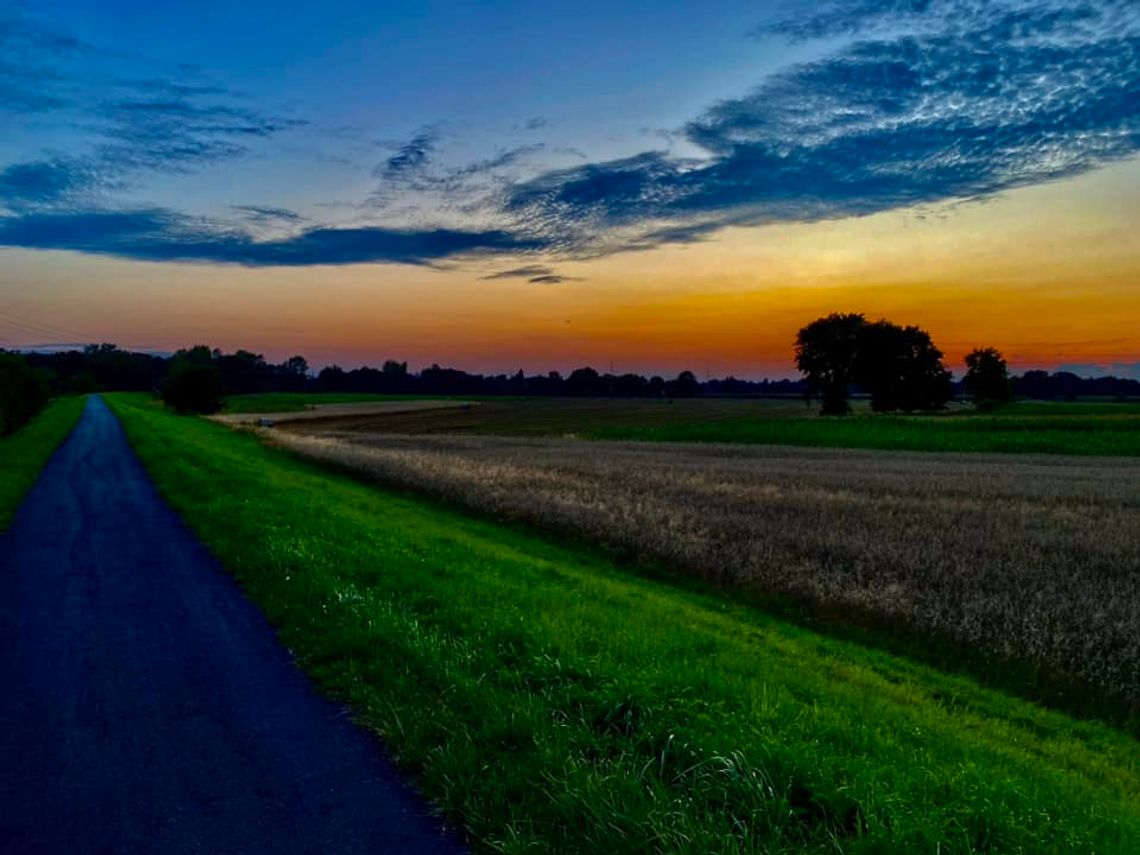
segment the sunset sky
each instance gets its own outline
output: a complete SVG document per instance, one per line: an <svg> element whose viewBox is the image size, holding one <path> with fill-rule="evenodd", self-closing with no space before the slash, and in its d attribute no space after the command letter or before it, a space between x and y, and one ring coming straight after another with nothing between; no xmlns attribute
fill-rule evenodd
<svg viewBox="0 0 1140 855"><path fill-rule="evenodd" d="M164 352L196 343L352 367L391 358L487 371L571 369L588 363L601 370L749 377L794 376L790 345L799 326L830 311L855 311L927 328L959 375L962 355L976 345L996 345L1017 370L1038 366L1140 378L1140 12L1135 0L853 0L849 2L390 2L330 0L317 4L44 0L0 2L0 348L103 341Z"/></svg>

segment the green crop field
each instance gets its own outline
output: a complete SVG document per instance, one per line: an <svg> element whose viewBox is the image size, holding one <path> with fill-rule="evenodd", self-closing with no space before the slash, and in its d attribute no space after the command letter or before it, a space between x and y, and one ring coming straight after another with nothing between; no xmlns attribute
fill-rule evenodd
<svg viewBox="0 0 1140 855"><path fill-rule="evenodd" d="M388 400L405 400L409 396L401 396L370 394L338 393L263 393L257 394L228 396L225 400L223 411L229 413L261 413L294 412L320 405L350 403L363 403Z"/></svg>
<svg viewBox="0 0 1140 855"><path fill-rule="evenodd" d="M14 434L0 438L0 531L6 528L21 500L34 483L44 465L52 453L70 432L78 420L86 401L84 397L66 397L53 400L44 411Z"/></svg>
<svg viewBox="0 0 1140 855"><path fill-rule="evenodd" d="M943 413L928 415L871 414L865 401L856 401L853 416L824 418L798 400L703 398L666 400L638 399L559 398L485 399L467 410L444 410L349 417L296 429L371 433L500 435L505 436L575 436L583 438L646 441L703 442L953 452L988 452L1126 456L1140 456L1140 404L1107 402L1017 403L993 413L978 413L960 405ZM256 400L274 401L278 396L252 396L248 407L257 406Z"/></svg>
<svg viewBox="0 0 1140 855"><path fill-rule="evenodd" d="M429 400L442 400L471 401L476 400L509 401L515 399L507 398L489 398L477 396L464 396L397 394L343 393L305 393L283 392L228 396L225 400L222 412L234 414L257 413L278 413L297 412L326 405Z"/></svg>
<svg viewBox="0 0 1140 855"><path fill-rule="evenodd" d="M1140 752L1135 739L1100 723L1077 720L887 654L804 630L744 606L645 577L590 550L561 545L510 526L472 519L436 504L365 485L206 421L170 415L142 396L108 397L161 491L266 612L299 662L326 692L349 702L359 722L383 735L390 751L445 814L466 828L477 850L491 852L1127 853L1140 851Z"/></svg>
<svg viewBox="0 0 1140 855"><path fill-rule="evenodd" d="M930 416L908 416L869 414L844 417L788 419L733 419L653 426L612 425L590 431L591 438L651 441L737 443L952 452L987 452L1125 456L1140 456L1140 413L1132 405L1066 405L1055 414L1045 404L1039 408L1014 408L998 414L942 414Z"/></svg>

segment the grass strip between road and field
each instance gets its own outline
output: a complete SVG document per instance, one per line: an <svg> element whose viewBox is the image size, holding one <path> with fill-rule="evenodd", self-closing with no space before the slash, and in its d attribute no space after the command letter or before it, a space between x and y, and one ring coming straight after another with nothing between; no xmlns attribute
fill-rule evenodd
<svg viewBox="0 0 1140 855"><path fill-rule="evenodd" d="M40 414L13 434L0 438L0 532L7 527L25 495L32 487L50 456L70 433L78 421L86 402L85 397L65 397L53 400Z"/></svg>
<svg viewBox="0 0 1140 855"><path fill-rule="evenodd" d="M349 702L359 722L383 735L389 750L435 804L466 827L478 850L512 852L1140 852L1140 752L1134 739L1099 723L1079 721L886 654L814 634L750 609L639 576L587 550L567 548L510 527L473 519L425 501L365 486L203 420L169 415L144 398L124 395L108 398L160 490L266 612L298 662L327 693Z"/></svg>

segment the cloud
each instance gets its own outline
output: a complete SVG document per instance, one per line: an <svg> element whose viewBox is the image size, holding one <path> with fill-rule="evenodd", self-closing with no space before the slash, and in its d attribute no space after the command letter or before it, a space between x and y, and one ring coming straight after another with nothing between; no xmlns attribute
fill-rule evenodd
<svg viewBox="0 0 1140 855"><path fill-rule="evenodd" d="M74 251L137 260L232 264L252 267L330 265L384 262L425 265L448 258L528 252L544 249L541 242L498 230L467 231L447 229L393 229L381 227L313 228L288 237L272 240L254 240L247 231L222 223L191 218L163 208L120 211L99 210L63 213L35 213L0 218L0 246Z"/></svg>
<svg viewBox="0 0 1140 855"><path fill-rule="evenodd" d="M1046 0L1032 5L1003 0L857 0L810 5L805 14L761 25L758 37L820 41L815 58L783 68L759 81L755 89L711 105L649 150L612 161L576 163L555 157L568 151L543 144L514 145L467 164L449 163L438 125L423 127L373 169L379 184L363 206L372 214L399 201L399 214L415 226L318 227L262 204L237 207L238 223L202 221L159 208L115 210L103 197L151 172L182 172L243 155L254 145L299 126L302 121L252 108L193 69L117 78L93 98L78 69L99 59L98 51L82 42L29 26L0 24L0 93L17 93L0 110L57 112L84 124L93 140L85 151L43 154L0 169L1 239L5 245L40 246L139 258L260 265L335 264L382 260L420 264L469 255L545 253L547 257L579 258L707 240L726 227L841 218L967 199L982 200L1014 188L1073 176L1140 153L1140 19L1131 0ZM570 278L533 264L489 277L516 276L543 283ZM538 116L522 128L544 127Z"/></svg>
<svg viewBox="0 0 1140 855"><path fill-rule="evenodd" d="M25 16L0 16L0 110L16 117L29 116L41 123L48 116L56 126L70 129L79 145L73 151L44 153L41 157L5 166L0 179L0 202L11 208L89 203L91 193L125 189L131 181L148 172L185 173L214 162L244 156L254 143L305 125L305 120L240 105L240 96L224 87L202 80L199 71L182 67L164 69L141 59L104 51L68 35L57 32ZM147 75L124 75L125 67L135 71L141 66Z"/></svg>
<svg viewBox="0 0 1140 855"><path fill-rule="evenodd" d="M497 209L502 189L516 182L535 157L549 150L543 142L502 148L488 157L456 165L432 162L440 147L440 135L433 136L429 144L422 145L418 134L412 142L401 146L394 157L377 167L373 174L381 180L380 186L368 197L369 206L375 208L391 207L397 200L429 215L438 214L443 208L452 208L468 214ZM388 166L394 158L401 158L401 168L394 171ZM418 159L422 150L424 159ZM557 153L566 153L560 148Z"/></svg>
<svg viewBox="0 0 1140 855"><path fill-rule="evenodd" d="M99 177L81 163L61 158L57 159L11 164L0 171L0 198L10 206L36 206L51 203L63 198L72 197L87 191L99 183Z"/></svg>
<svg viewBox="0 0 1140 855"><path fill-rule="evenodd" d="M562 234L579 252L608 251L614 246L612 232L628 232L619 249L699 239L724 226L846 217L967 197L984 197L1016 187L1072 176L1140 152L1140 18L1123 14L1126 3L1089 4L1064 0L1027 7L964 0L876 3L838 5L769 30L802 38L856 34L819 58L775 72L749 94L717 103L683 127L684 138L706 155L681 159L662 150L545 173L513 187L505 205L524 227L543 234Z"/></svg>
<svg viewBox="0 0 1140 855"><path fill-rule="evenodd" d="M530 265L501 271L480 278L486 280L495 280L513 278L525 278L529 283L544 284L555 284L570 281L581 281L581 277L575 277L558 274L548 266L538 265Z"/></svg>
<svg viewBox="0 0 1140 855"><path fill-rule="evenodd" d="M552 269L548 267L539 265L532 265L501 271L481 277L485 280L492 280L512 278L526 278L538 276L549 275L553 273Z"/></svg>
<svg viewBox="0 0 1140 855"><path fill-rule="evenodd" d="M389 180L402 177L421 171L427 166L440 137L438 128L426 127L417 132L411 139L397 148L396 152L379 165L373 173L379 178Z"/></svg>
<svg viewBox="0 0 1140 855"><path fill-rule="evenodd" d="M533 277L528 279L528 283L537 284L556 284L571 281L580 281L581 277L572 277L555 274L546 274Z"/></svg>
<svg viewBox="0 0 1140 855"><path fill-rule="evenodd" d="M245 221L259 225L270 225L297 224L305 222L305 218L293 211L288 209L277 207L250 205L231 206Z"/></svg>

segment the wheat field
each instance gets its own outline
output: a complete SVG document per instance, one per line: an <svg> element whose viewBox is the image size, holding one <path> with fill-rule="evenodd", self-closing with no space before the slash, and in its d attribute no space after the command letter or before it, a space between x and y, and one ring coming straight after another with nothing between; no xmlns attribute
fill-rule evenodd
<svg viewBox="0 0 1140 855"><path fill-rule="evenodd" d="M311 458L349 468L381 482L415 489L485 512L613 546L714 581L880 619L1080 677L1135 706L1140 695L1140 459L907 453L855 450L578 441L570 439L352 434L303 435L274 431L273 441Z"/></svg>

